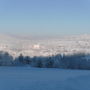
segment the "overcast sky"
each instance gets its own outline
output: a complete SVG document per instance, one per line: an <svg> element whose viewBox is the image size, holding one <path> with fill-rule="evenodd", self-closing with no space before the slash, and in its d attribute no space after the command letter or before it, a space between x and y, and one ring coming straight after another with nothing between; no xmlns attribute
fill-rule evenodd
<svg viewBox="0 0 90 90"><path fill-rule="evenodd" d="M0 0L0 34L1 32L8 33L23 34L40 35L57 35L74 34L83 34L90 33L90 0Z"/></svg>

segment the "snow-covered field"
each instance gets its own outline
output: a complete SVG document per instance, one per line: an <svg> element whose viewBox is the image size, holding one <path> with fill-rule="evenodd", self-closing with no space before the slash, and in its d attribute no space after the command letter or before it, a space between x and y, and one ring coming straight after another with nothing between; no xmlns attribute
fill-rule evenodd
<svg viewBox="0 0 90 90"><path fill-rule="evenodd" d="M0 90L90 90L90 72L89 70L85 71L87 70L71 70L55 69L39 68L23 67L0 67Z"/></svg>
<svg viewBox="0 0 90 90"><path fill-rule="evenodd" d="M59 53L60 55L60 53L63 54L69 54L81 52L88 53L90 53L90 35L84 34L86 35L78 35L66 36L52 37L36 38L28 36L28 37L21 36L9 35L1 35L0 33L0 50L9 52L11 55L15 56L19 56L21 53L26 56L43 56L54 55Z"/></svg>
<svg viewBox="0 0 90 90"><path fill-rule="evenodd" d="M25 66L17 67L9 67L5 66L7 67L0 67L0 90L90 90L90 70L68 70L52 68L33 68L29 66L30 67L23 67ZM40 39L42 38L34 39L21 37L11 36L0 35L0 51L6 51L10 53L11 55L16 56L20 55L21 52L23 55L34 56L47 56L49 55L61 53L63 56L63 53L69 53L67 54L79 52L90 53L90 35L72 36L65 37L51 38L46 38ZM88 58L90 59L89 56ZM7 60L6 58L5 60Z"/></svg>

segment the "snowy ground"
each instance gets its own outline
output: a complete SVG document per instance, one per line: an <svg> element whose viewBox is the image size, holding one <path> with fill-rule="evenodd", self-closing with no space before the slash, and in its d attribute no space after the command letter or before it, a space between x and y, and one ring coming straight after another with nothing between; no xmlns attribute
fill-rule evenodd
<svg viewBox="0 0 90 90"><path fill-rule="evenodd" d="M38 68L22 67L0 67L0 90L90 90L90 71L88 70L89 71L83 70L71 70L55 69L45 69L47 68L42 69Z"/></svg>
<svg viewBox="0 0 90 90"><path fill-rule="evenodd" d="M0 33L0 51L6 51L10 54L15 57L19 56L21 53L25 56L46 56L60 54L66 54L81 53L90 53L90 34L88 35L89 34L81 35L73 35L67 36L51 37L53 38L47 37L38 38L30 37L30 36L26 38L24 36L10 35L1 35Z"/></svg>

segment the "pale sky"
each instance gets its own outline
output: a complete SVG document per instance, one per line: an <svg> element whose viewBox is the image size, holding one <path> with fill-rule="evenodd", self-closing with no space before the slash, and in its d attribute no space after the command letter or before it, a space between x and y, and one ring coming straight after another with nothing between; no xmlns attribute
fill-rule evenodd
<svg viewBox="0 0 90 90"><path fill-rule="evenodd" d="M90 0L0 0L0 33L8 33L23 34L40 35L54 35L77 34L83 34L90 33Z"/></svg>

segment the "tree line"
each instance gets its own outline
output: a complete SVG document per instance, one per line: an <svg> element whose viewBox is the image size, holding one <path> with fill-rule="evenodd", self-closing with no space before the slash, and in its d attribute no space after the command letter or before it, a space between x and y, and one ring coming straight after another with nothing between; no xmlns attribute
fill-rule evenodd
<svg viewBox="0 0 90 90"><path fill-rule="evenodd" d="M21 54L17 57L15 58L7 52L0 51L0 66L23 66L28 65L33 67L44 68L56 68L71 69L90 69L90 54L80 53L69 55L64 55L60 54L49 56L36 56L32 57L28 56L24 56Z"/></svg>

